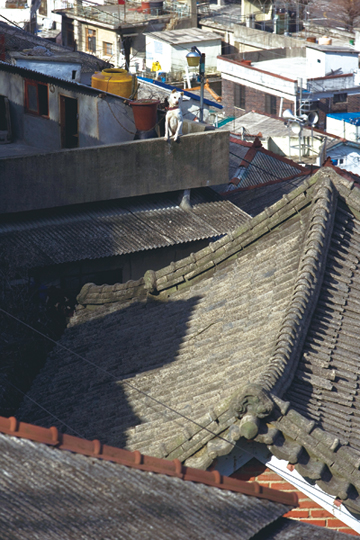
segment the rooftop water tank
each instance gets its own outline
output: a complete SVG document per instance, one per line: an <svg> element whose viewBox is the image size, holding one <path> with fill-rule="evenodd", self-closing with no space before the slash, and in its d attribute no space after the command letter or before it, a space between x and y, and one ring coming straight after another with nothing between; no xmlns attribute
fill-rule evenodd
<svg viewBox="0 0 360 540"><path fill-rule="evenodd" d="M91 86L94 88L120 96L126 98L135 99L137 94L138 84L136 75L129 73L126 69L108 68L110 69L105 69L100 72L94 73L91 80Z"/></svg>

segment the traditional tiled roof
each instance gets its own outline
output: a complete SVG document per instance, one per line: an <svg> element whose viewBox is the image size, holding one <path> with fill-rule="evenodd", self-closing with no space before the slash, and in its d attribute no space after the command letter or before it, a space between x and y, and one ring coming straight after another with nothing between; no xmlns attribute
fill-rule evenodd
<svg viewBox="0 0 360 540"><path fill-rule="evenodd" d="M255 482L246 482L222 476L217 472L207 472L185 467L177 460L172 462L100 444L98 440L90 441L59 433L54 427L46 429L18 422L14 417L9 419L0 417L0 534L3 539L47 539L51 538L74 539L82 538L149 539L217 538L247 540L271 524L276 531L276 520L298 503L296 493L285 493L263 487Z"/></svg>
<svg viewBox="0 0 360 540"><path fill-rule="evenodd" d="M100 436L102 441L170 459L177 458L189 465L207 469L217 456L229 453L240 438L250 439L266 445L274 455L293 464L298 472L341 500L351 510L360 511L360 451L358 437L358 345L357 328L360 324L360 303L357 290L357 270L360 258L360 192L358 187L326 167L234 232L185 259L156 272L148 271L140 281L109 287L85 286L79 296L80 306L72 323L32 387L29 397L42 405L26 399L18 413L24 420L46 425L54 424L54 416L86 437Z"/></svg>
<svg viewBox="0 0 360 540"><path fill-rule="evenodd" d="M23 254L24 263L39 267L47 265L126 254L146 250L221 236L234 229L249 219L248 215L230 202L222 200L209 188L191 190L191 207L184 209L180 206L183 192L172 193L85 205L75 208L63 208L40 212L22 217L3 217L0 223L0 245L2 250L16 252L19 260ZM27 255L31 245L31 258Z"/></svg>

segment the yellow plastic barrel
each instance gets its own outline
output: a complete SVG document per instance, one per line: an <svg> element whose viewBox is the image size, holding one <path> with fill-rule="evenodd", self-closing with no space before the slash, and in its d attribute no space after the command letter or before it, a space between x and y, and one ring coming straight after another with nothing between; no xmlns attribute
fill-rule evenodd
<svg viewBox="0 0 360 540"><path fill-rule="evenodd" d="M136 76L131 74L125 69L110 68L94 73L91 79L91 86L100 90L104 91L127 98L133 99L136 98L138 84Z"/></svg>

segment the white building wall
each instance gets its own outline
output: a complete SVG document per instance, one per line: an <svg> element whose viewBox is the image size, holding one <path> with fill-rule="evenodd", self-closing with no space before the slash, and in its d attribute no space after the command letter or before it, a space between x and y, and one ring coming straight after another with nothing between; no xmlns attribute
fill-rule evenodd
<svg viewBox="0 0 360 540"><path fill-rule="evenodd" d="M263 72L259 70L249 68L238 63L232 62L219 58L217 61L217 67L223 77L234 82L248 86L260 91L273 94L291 100L295 100L297 92L297 81L288 80L272 74L268 72Z"/></svg>
<svg viewBox="0 0 360 540"><path fill-rule="evenodd" d="M186 56L191 50L191 46L197 46L201 53L205 53L205 66L206 72L217 72L217 58L221 53L221 38L218 39L204 42L200 44L192 43L187 43L180 45L172 46L172 71L184 71L187 64Z"/></svg>
<svg viewBox="0 0 360 540"><path fill-rule="evenodd" d="M201 43L186 43L179 45L172 45L159 39L154 39L153 37L146 35L146 67L151 69L153 62L159 61L162 71L166 72L177 71L185 72L187 63L186 56L194 45L198 47L201 53L205 53L206 57L205 67L207 72L213 72L217 71L217 56L221 54L221 38Z"/></svg>
<svg viewBox="0 0 360 540"><path fill-rule="evenodd" d="M343 74L355 72L358 68L358 55L354 50L354 53L340 53L328 51L326 52L318 50L314 48L306 47L306 77L311 78L324 77L330 74L331 70L335 71L341 68Z"/></svg>
<svg viewBox="0 0 360 540"><path fill-rule="evenodd" d="M327 116L326 123L327 128L327 132L329 133L353 142L359 142L357 138L358 134L360 137L360 128L342 119L337 119Z"/></svg>
<svg viewBox="0 0 360 540"><path fill-rule="evenodd" d="M7 18L6 19L0 18L4 22L10 21L23 28L30 20L30 8L22 8L24 9L16 8L5 8L5 0L1 0L0 9L0 14Z"/></svg>
<svg viewBox="0 0 360 540"><path fill-rule="evenodd" d="M157 61L161 67L161 71L166 72L170 72L172 63L172 56L171 45L159 40L155 40L153 37L146 35L146 67L150 69L152 68L152 64Z"/></svg>

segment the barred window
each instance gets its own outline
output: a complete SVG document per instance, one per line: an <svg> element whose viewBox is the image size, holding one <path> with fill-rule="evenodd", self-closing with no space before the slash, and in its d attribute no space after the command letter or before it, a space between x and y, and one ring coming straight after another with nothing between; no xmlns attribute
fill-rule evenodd
<svg viewBox="0 0 360 540"><path fill-rule="evenodd" d="M335 94L333 97L333 102L334 104L339 103L343 103L347 102L347 93L338 93L340 94Z"/></svg>
<svg viewBox="0 0 360 540"><path fill-rule="evenodd" d="M265 111L267 114L276 115L276 96L268 94L265 94Z"/></svg>
<svg viewBox="0 0 360 540"><path fill-rule="evenodd" d="M234 106L243 109L245 109L245 93L246 87L243 85L235 84L234 87Z"/></svg>
<svg viewBox="0 0 360 540"><path fill-rule="evenodd" d="M89 52L96 53L96 31L91 29L86 28L86 50Z"/></svg>

